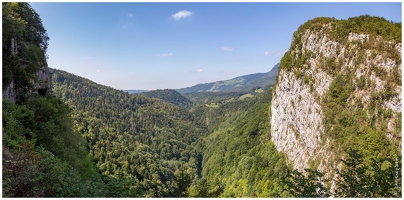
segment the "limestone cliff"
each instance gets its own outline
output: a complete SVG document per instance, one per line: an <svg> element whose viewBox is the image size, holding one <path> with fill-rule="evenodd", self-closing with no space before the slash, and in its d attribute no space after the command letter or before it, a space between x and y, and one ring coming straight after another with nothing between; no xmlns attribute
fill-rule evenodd
<svg viewBox="0 0 404 200"><path fill-rule="evenodd" d="M41 63L41 68L36 74L36 79L33 80L34 84L34 88L35 88L37 93L42 94L46 93L51 92L51 77L48 66L46 61L42 62Z"/></svg>
<svg viewBox="0 0 404 200"><path fill-rule="evenodd" d="M390 144L401 150L401 23L397 25L380 18L365 16L343 20L337 20L329 18L317 18L302 25L294 34L293 40L290 48L281 60L277 82L273 88L273 97L271 109L271 138L278 150L286 153L294 168L300 171L310 167L326 172L331 176L340 163L339 159L344 156L340 153L349 146L356 148L362 148L374 153L380 150L370 148L367 137L375 137L388 138ZM381 26L387 26L386 30L375 30Z"/></svg>
<svg viewBox="0 0 404 200"><path fill-rule="evenodd" d="M46 52L48 45L49 38L40 18L33 8L27 3L22 2L18 3L15 2L11 3L3 3L3 13L2 17L3 23L3 29L2 36L3 40L2 51L2 92L3 98L13 101L23 100L23 97L30 93L35 92L41 94L45 94L50 91L50 78L49 71L46 60Z"/></svg>
<svg viewBox="0 0 404 200"><path fill-rule="evenodd" d="M31 80L32 85L33 83L33 88L32 92L37 93L43 95L49 92L51 92L51 78L46 60L44 60L44 61L40 63L41 68L37 71ZM18 97L18 93L17 89L15 85L15 80L13 79L10 84L9 84L4 88L2 92L3 98L4 98L11 101L16 101Z"/></svg>

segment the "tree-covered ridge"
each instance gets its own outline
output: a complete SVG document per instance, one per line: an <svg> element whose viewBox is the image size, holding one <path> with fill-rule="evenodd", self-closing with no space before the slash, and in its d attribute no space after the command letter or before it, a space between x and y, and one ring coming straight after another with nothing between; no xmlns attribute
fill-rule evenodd
<svg viewBox="0 0 404 200"><path fill-rule="evenodd" d="M181 191L176 181L183 171L192 179L197 178L198 170L201 161L198 153L193 151L194 142L205 134L206 130L204 126L197 123L195 118L191 113L172 104L158 99L152 99L138 95L134 95L110 88L59 70L54 70L53 81L53 88L54 94L73 107L73 118L78 131L84 135L87 140L90 153L94 158L97 168L105 175L118 179L127 178L140 185L144 190L144 196L175 196Z"/></svg>
<svg viewBox="0 0 404 200"><path fill-rule="evenodd" d="M188 109L189 109L194 105L193 102L186 98L178 92L174 90L168 89L164 89L166 90L154 90L152 91L139 93L139 95L144 96L151 98L155 98L160 99L173 104L181 108Z"/></svg>
<svg viewBox="0 0 404 200"><path fill-rule="evenodd" d="M360 44L362 48L376 50L380 53L386 54L390 59L401 61L401 53L394 49L394 45L401 45L402 41L402 27L401 22L399 23L391 22L381 17L365 15L362 16L349 18L346 20L338 20L334 18L322 17L315 18L302 24L294 34L290 49L298 49L297 55L291 55L292 52L288 51L285 54L282 58L280 64L280 69L285 69L289 70L293 67L301 66L310 58L314 56L311 51L301 51L302 46L305 41L301 40L302 35L307 32L320 33L326 35L331 40L336 41L342 45L348 45L350 43L349 38L351 33L368 35L368 39ZM327 66L330 62L335 62L338 60L328 60ZM335 70L337 69L328 68L328 70ZM352 54L351 52L347 51L347 53ZM352 57L352 55L345 55L348 56Z"/></svg>
<svg viewBox="0 0 404 200"><path fill-rule="evenodd" d="M348 40L349 33L365 34L373 36L379 36L388 41L392 40L396 42L401 43L402 39L401 32L402 26L401 22L395 22L389 21L382 17L366 15L361 16L348 18L347 20L338 20L334 18L322 17L315 18L306 22L298 28L295 34L303 32L307 30L315 31L319 31L323 29L324 25L330 24L331 28L327 34L330 34L332 38L342 43Z"/></svg>

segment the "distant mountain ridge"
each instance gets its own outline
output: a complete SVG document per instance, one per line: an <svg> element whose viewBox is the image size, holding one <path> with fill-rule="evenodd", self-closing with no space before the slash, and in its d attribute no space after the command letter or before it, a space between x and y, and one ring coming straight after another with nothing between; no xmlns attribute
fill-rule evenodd
<svg viewBox="0 0 404 200"><path fill-rule="evenodd" d="M267 73L258 73L241 76L231 79L222 81L218 81L209 83L204 83L189 87L186 88L176 89L177 92L184 94L184 93L205 92L247 92L255 87L260 86L258 87L263 87L274 84L276 81L276 77L278 73L279 62Z"/></svg>

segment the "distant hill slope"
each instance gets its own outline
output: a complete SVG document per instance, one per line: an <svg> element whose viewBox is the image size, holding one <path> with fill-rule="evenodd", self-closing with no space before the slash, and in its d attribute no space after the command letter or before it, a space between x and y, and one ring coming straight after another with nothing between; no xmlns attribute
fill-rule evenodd
<svg viewBox="0 0 404 200"><path fill-rule="evenodd" d="M279 63L274 66L272 70L266 73L259 73L242 76L227 80L208 83L198 84L194 86L185 88L177 89L175 90L181 93L208 92L247 92L255 87L259 86L260 87L264 87L276 83L276 78L278 71Z"/></svg>
<svg viewBox="0 0 404 200"><path fill-rule="evenodd" d="M157 98L162 100L173 104L181 108L188 109L189 109L193 106L193 102L188 99L182 95L178 92L174 90L169 89L166 89L162 90L154 90L149 92L139 93L139 95L145 96L151 98Z"/></svg>

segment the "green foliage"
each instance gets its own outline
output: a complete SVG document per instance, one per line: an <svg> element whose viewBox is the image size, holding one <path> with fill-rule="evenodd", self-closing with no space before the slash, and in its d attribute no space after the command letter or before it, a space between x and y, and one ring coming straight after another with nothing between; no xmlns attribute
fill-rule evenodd
<svg viewBox="0 0 404 200"><path fill-rule="evenodd" d="M49 95L45 97L40 97L36 95L27 96L27 101L21 105L3 100L3 135L2 139L3 147L3 196L18 197L72 196L87 196L100 195L94 193L93 190L99 187L104 187L94 166L87 154L84 144L84 140L79 133L73 131L69 110L69 107L58 99ZM93 188L89 188L89 184L93 184Z"/></svg>
<svg viewBox="0 0 404 200"><path fill-rule="evenodd" d="M179 197L186 197L189 195L187 190L190 185L191 181L191 179L190 175L186 172L184 168L180 168L182 169L176 171L176 177L174 178L177 183L178 190L176 196Z"/></svg>
<svg viewBox="0 0 404 200"><path fill-rule="evenodd" d="M236 99L240 97L243 93L237 92L198 92L194 93L186 93L182 95L192 101L195 105L202 104L216 103L218 102L223 103L230 99Z"/></svg>
<svg viewBox="0 0 404 200"><path fill-rule="evenodd" d="M363 165L363 155L359 154L357 150L351 149L348 153L349 157L341 162L345 163L346 169L341 173L337 168L337 174L339 175L339 179L336 181L338 188L335 194L340 197L369 197L369 193L370 191L368 187L370 181L368 176L365 174L368 169L366 165Z"/></svg>
<svg viewBox="0 0 404 200"><path fill-rule="evenodd" d="M334 197L401 197L402 194L401 189L402 174L401 173L401 157L395 156L394 159L390 158L386 158L372 159L372 162L368 165L364 163L363 155L357 150L351 148L347 152L347 158L341 160L343 164L343 168L341 171L337 169L336 191L332 193L323 186L331 180L323 180L323 173L310 169L305 169L306 173L306 176L296 170L290 171L285 181L288 190L294 197L327 197L330 195Z"/></svg>
<svg viewBox="0 0 404 200"><path fill-rule="evenodd" d="M353 94L356 89L367 90L369 86L366 84L370 81L361 76L358 80L353 73L348 72L337 75L331 83L328 91L324 98L322 107L324 112L324 119L323 123L325 127L325 135L333 139L332 150L339 155L343 152L348 151L349 147L357 146L364 155L365 162L369 165L371 158L386 157L398 152L397 144L393 140L389 140L386 136L385 130L387 129L387 121L398 115L390 109L384 109L382 106L385 101L395 96L397 94L389 89L382 92L377 92L373 93L367 107L363 107L360 99L355 100ZM401 117L396 119L401 121ZM395 130L400 132L400 129Z"/></svg>
<svg viewBox="0 0 404 200"><path fill-rule="evenodd" d="M292 62L293 58L291 55L291 52L289 51L287 51L282 58L280 64L279 68L282 69L287 69L285 70L290 71L291 68L292 70L293 64ZM277 83L278 81L278 76L277 78Z"/></svg>
<svg viewBox="0 0 404 200"><path fill-rule="evenodd" d="M358 150L350 149L348 152L348 158L341 160L345 164L345 168L342 172L336 171L339 175L337 182L337 186L336 195L339 197L401 197L401 157L389 158L384 158L372 159L372 162L368 165L364 164L363 155Z"/></svg>
<svg viewBox="0 0 404 200"><path fill-rule="evenodd" d="M2 53L3 59L2 67L3 71L3 91L14 79L14 84L18 100L23 100L25 95L33 88L32 81L35 77L35 73L39 70L40 66L46 61L45 55L47 48L49 39L39 16L28 3L22 2L8 2L2 4L3 31L2 33L3 49Z"/></svg>
<svg viewBox="0 0 404 200"><path fill-rule="evenodd" d="M205 119L211 123L215 122L215 125L209 124L209 129L213 132L203 139L201 147L203 152L202 175L202 179L193 183L190 188L190 196L217 197L285 197L290 196L284 189L285 184L281 181L287 173L286 157L278 152L273 144L270 140L269 125L269 109L271 98L271 90L268 89L254 97L220 104L220 107L214 109L205 107L205 112L199 115L201 119Z"/></svg>
<svg viewBox="0 0 404 200"><path fill-rule="evenodd" d="M53 93L73 107L73 123L77 130L88 140L86 145L98 169L104 175L118 180L125 179L136 179L144 192L145 197L160 197L182 195L184 190L176 181L178 177L176 171L181 165L193 181L198 176L201 163L200 153L195 151L193 147L196 141L206 133L206 127L198 123L194 116L185 109L181 109L174 105L155 98L151 99L140 95L130 94L97 84L86 79L81 78L59 70L54 70L53 81Z"/></svg>
<svg viewBox="0 0 404 200"><path fill-rule="evenodd" d="M155 98L160 99L173 104L181 108L187 109L187 110L191 108L193 105L192 101L189 100L176 91L175 90L171 90L167 89L165 90L156 90L148 92L143 93L139 93L139 95L145 96L151 98Z"/></svg>
<svg viewBox="0 0 404 200"><path fill-rule="evenodd" d="M224 188L223 184L220 182L218 178L212 179L212 181L208 181L206 178L202 178L198 180L190 187L189 192L190 190L190 197L211 197L209 198L215 197L219 197L219 195L223 192Z"/></svg>
<svg viewBox="0 0 404 200"><path fill-rule="evenodd" d="M402 168L401 157L396 156L394 159L390 158L386 158L372 159L371 168L373 173L371 175L371 182L369 188L371 188L371 193L372 197L402 197Z"/></svg>
<svg viewBox="0 0 404 200"><path fill-rule="evenodd" d="M302 173L296 170L290 171L284 181L287 186L287 189L292 196L295 197L328 197L329 193L323 184L326 180L323 179L324 174L315 170L309 169L305 169L306 176Z"/></svg>
<svg viewBox="0 0 404 200"><path fill-rule="evenodd" d="M299 27L295 34L295 37L299 38L299 35L303 33L307 30L309 30L312 32L319 32L321 31L327 33L332 39L337 41L343 44L345 44L348 39L349 33L367 34L371 36L380 36L386 40L393 40L397 42L401 43L401 23L395 23L387 20L381 17L377 17L368 15L363 15L356 17L349 18L346 20L337 20L334 18L321 17L310 20L305 23ZM325 28L323 26L327 24L331 24L331 29ZM295 44L292 42L292 46L296 46L300 41L295 39Z"/></svg>

